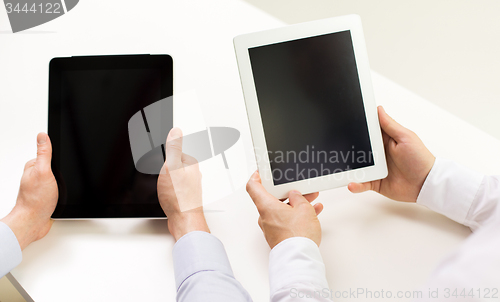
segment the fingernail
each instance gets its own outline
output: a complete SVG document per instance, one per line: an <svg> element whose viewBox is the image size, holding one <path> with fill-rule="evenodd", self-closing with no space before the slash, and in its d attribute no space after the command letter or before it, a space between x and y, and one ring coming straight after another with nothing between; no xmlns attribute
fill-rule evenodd
<svg viewBox="0 0 500 302"><path fill-rule="evenodd" d="M252 175L252 179L255 180L257 180L259 176L258 171L255 171Z"/></svg>
<svg viewBox="0 0 500 302"><path fill-rule="evenodd" d="M46 140L46 135L42 133L40 133L37 137L37 143L38 145L45 144Z"/></svg>
<svg viewBox="0 0 500 302"><path fill-rule="evenodd" d="M302 194L298 191L294 190L293 190L289 192L291 193L289 194L300 195Z"/></svg>

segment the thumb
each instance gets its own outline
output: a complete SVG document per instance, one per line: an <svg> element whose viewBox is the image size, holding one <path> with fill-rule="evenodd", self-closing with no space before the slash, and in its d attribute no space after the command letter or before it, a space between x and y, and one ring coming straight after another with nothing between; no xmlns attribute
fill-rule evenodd
<svg viewBox="0 0 500 302"><path fill-rule="evenodd" d="M51 171L52 148L51 142L48 135L42 132L37 135L37 156L35 166L39 171Z"/></svg>
<svg viewBox="0 0 500 302"><path fill-rule="evenodd" d="M302 203L310 204L309 203L309 202L300 192L293 190L289 192L289 204L293 207L295 207Z"/></svg>
<svg viewBox="0 0 500 302"><path fill-rule="evenodd" d="M372 182L369 182L359 183L352 182L348 184L348 190L352 192L353 193L361 193L372 189L373 187Z"/></svg>
<svg viewBox="0 0 500 302"><path fill-rule="evenodd" d="M174 170L182 167L182 131L178 128L174 128L169 131L166 143L166 160L167 166L169 170Z"/></svg>
<svg viewBox="0 0 500 302"><path fill-rule="evenodd" d="M398 123L392 118L387 114L382 106L378 106L378 113L380 125L383 131L397 142L398 142L406 135L407 129Z"/></svg>
<svg viewBox="0 0 500 302"><path fill-rule="evenodd" d="M271 195L267 192L262 183L259 173L256 170L252 175L246 186L246 189L252 200L256 206L260 213L269 207L271 201L278 200Z"/></svg>

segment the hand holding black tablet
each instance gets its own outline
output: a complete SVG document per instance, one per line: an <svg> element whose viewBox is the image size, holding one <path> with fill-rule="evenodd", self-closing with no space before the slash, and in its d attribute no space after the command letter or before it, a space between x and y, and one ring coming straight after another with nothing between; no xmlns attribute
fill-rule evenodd
<svg viewBox="0 0 500 302"><path fill-rule="evenodd" d="M289 191L294 189L304 194L346 185L350 182L364 182L387 177L387 170L381 132L379 125L361 24L359 16L348 16L310 22L236 37L234 42L257 162L263 185L270 193L279 198L287 197Z"/></svg>
<svg viewBox="0 0 500 302"><path fill-rule="evenodd" d="M158 175L141 173L135 168L128 131L128 123L133 115L154 103L172 95L173 91L173 68L171 56L166 55L129 55L125 56L102 56L55 58L50 62L49 93L49 132L53 145L53 153L52 168L58 182L59 190L59 199L57 207L52 217L68 219L81 218L149 217L166 217L158 202L156 183ZM170 104L162 126L164 134L172 128L172 108ZM144 131L144 135L147 142L149 133Z"/></svg>

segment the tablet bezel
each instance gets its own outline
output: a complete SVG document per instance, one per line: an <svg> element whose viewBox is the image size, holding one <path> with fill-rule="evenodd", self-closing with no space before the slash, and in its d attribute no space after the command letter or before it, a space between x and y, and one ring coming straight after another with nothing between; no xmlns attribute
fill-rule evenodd
<svg viewBox="0 0 500 302"><path fill-rule="evenodd" d="M160 100L173 95L173 62L170 55L145 55L115 55L93 56L60 57L51 59L49 66L49 103L48 132L53 146L52 169L58 182L59 196L65 193L58 174L60 162L60 145L61 141L60 132L61 107L62 103L61 94L61 72L67 70L119 69L154 68L160 68L161 82ZM107 204L102 206L74 204L63 204L58 201L56 208L52 216L53 219L84 219L107 218L166 218L160 204Z"/></svg>
<svg viewBox="0 0 500 302"><path fill-rule="evenodd" d="M234 38L234 44L241 81L252 137L257 164L263 185L269 193L278 198L286 198L290 190L297 190L304 194L340 187L352 182L365 182L385 178L388 173L381 130L379 124L377 109L372 84L367 52L360 17L356 15L349 15L293 25L285 27L241 35ZM373 155L374 165L353 170L277 185L274 185L269 158L253 75L249 53L250 48L338 32L350 31L353 45L368 129Z"/></svg>

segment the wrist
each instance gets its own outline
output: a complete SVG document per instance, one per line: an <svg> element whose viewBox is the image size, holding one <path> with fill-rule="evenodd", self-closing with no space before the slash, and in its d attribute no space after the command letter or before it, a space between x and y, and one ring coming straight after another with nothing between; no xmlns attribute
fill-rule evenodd
<svg viewBox="0 0 500 302"><path fill-rule="evenodd" d="M190 212L178 213L167 215L168 219L168 224L170 233L171 233L177 242L180 238L188 233L195 231L202 231L210 233L210 231L206 222L203 212L202 211Z"/></svg>
<svg viewBox="0 0 500 302"><path fill-rule="evenodd" d="M36 217L36 215L34 215L27 210L19 206L15 206L13 210L4 218L1 221L8 225L15 235L17 239L22 251L32 242L37 240L38 235L39 231L42 227L43 223L40 223Z"/></svg>

